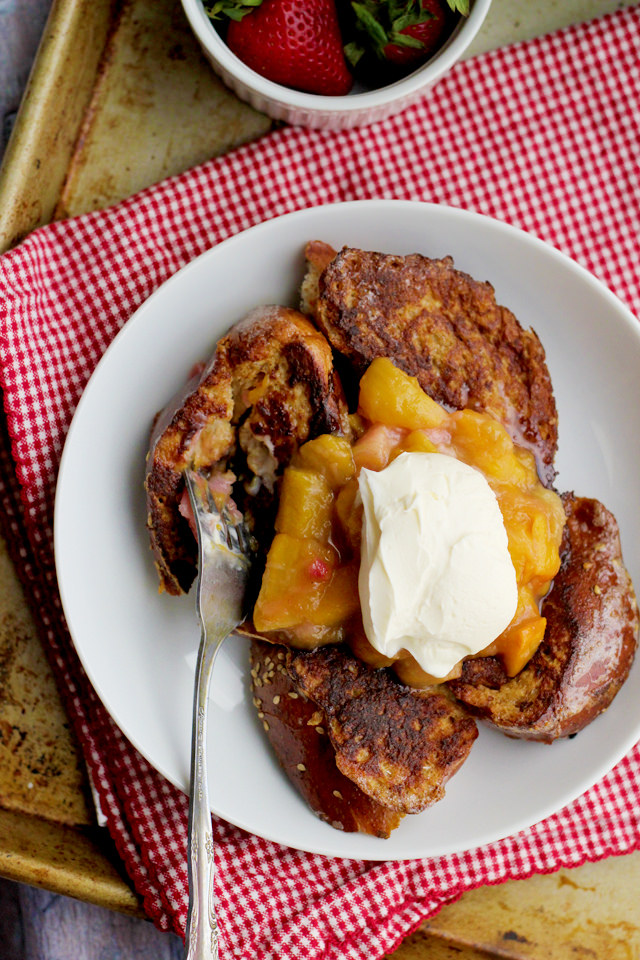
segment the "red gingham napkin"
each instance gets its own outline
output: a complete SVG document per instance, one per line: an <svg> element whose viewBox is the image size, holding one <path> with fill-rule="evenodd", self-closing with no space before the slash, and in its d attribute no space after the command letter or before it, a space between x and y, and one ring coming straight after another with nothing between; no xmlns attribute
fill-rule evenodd
<svg viewBox="0 0 640 960"><path fill-rule="evenodd" d="M195 256L226 237L258 222L306 206L344 200L380 197L433 201L474 210L509 222L555 244L598 276L636 312L640 311L638 264L640 211L640 6L460 64L424 99L402 115L364 130L334 133L287 128L146 191L113 208L40 229L0 261L0 318L2 322L2 383L12 450L2 449L4 524L114 839L150 916L162 928L183 931L186 909L186 799L148 766L113 724L81 671L65 627L55 584L51 523L57 465L71 416L91 371L119 328L158 285ZM567 809L515 837L465 853L426 861L375 863L331 859L287 849L217 821L221 947L223 957L375 958L390 950L419 923L466 890L635 850L640 844L640 747L636 747L611 773Z"/></svg>

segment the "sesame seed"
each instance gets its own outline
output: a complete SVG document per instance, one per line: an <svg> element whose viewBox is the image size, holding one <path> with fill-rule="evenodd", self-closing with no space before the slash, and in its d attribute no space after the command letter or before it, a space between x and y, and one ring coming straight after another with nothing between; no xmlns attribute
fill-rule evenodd
<svg viewBox="0 0 640 960"><path fill-rule="evenodd" d="M288 692L287 696L292 699L298 699L298 693L294 692Z"/></svg>
<svg viewBox="0 0 640 960"><path fill-rule="evenodd" d="M301 772L305 772L306 770L306 766L302 763L298 763L296 769Z"/></svg>
<svg viewBox="0 0 640 960"><path fill-rule="evenodd" d="M593 590L594 594L599 595L602 593L600 586L597 584L595 586L594 584Z"/></svg>
<svg viewBox="0 0 640 960"><path fill-rule="evenodd" d="M585 561L583 564L583 568L584 570L588 570L592 568L593 566L593 562L589 561Z"/></svg>
<svg viewBox="0 0 640 960"><path fill-rule="evenodd" d="M264 719L264 712L259 712L258 715L259 719Z"/></svg>
<svg viewBox="0 0 640 960"><path fill-rule="evenodd" d="M277 656L278 660L284 660L285 655L284 654L283 652L278 652Z"/></svg>
<svg viewBox="0 0 640 960"><path fill-rule="evenodd" d="M333 789L333 796L341 800L344 799L343 796L339 790L335 789L334 791Z"/></svg>
<svg viewBox="0 0 640 960"><path fill-rule="evenodd" d="M274 705L278 705L280 701L281 698L280 695L275 695L273 698L273 703Z"/></svg>
<svg viewBox="0 0 640 960"><path fill-rule="evenodd" d="M318 724L315 728L316 732L321 735L325 733L325 730L323 726L319 725Z"/></svg>
<svg viewBox="0 0 640 960"><path fill-rule="evenodd" d="M270 728L268 723L267 721L263 721L263 727L265 731L269 731Z"/></svg>

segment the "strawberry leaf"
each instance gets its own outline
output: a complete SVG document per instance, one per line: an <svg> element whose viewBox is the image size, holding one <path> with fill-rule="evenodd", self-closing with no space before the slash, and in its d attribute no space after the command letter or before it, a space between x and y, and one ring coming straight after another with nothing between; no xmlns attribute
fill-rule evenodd
<svg viewBox="0 0 640 960"><path fill-rule="evenodd" d="M405 29L412 26L425 23L434 18L434 16L430 11L424 10L419 13L420 14L407 13L402 16L393 19L392 24L393 31L400 32Z"/></svg>
<svg viewBox="0 0 640 960"><path fill-rule="evenodd" d="M469 0L447 0L449 7L455 12L457 12L464 16L469 16L470 5Z"/></svg>
<svg viewBox="0 0 640 960"><path fill-rule="evenodd" d="M347 43L344 47L344 52L347 62L354 68L362 58L365 52L364 47L354 41Z"/></svg>
<svg viewBox="0 0 640 960"><path fill-rule="evenodd" d="M388 34L381 25L365 4L356 2L352 2L351 6L356 16L358 24L373 40L376 46L384 47L388 41Z"/></svg>
<svg viewBox="0 0 640 960"><path fill-rule="evenodd" d="M226 16L230 19L235 21L239 21L250 12L261 5L262 0L210 0L210 3L204 3L205 12L211 20L216 20Z"/></svg>
<svg viewBox="0 0 640 960"><path fill-rule="evenodd" d="M392 32L390 35L390 42L398 46L421 50L424 48L425 44L419 39L407 34Z"/></svg>

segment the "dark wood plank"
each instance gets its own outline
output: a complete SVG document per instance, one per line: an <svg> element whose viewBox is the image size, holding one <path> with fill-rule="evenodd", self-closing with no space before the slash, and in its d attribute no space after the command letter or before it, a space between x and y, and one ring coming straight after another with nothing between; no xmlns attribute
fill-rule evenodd
<svg viewBox="0 0 640 960"><path fill-rule="evenodd" d="M3 960L24 960L24 945L21 909L18 885L0 878L0 941Z"/></svg>
<svg viewBox="0 0 640 960"><path fill-rule="evenodd" d="M5 960L95 960L123 958L127 960L181 960L183 952L182 941L174 934L160 932L150 923L27 885L0 880L0 956Z"/></svg>

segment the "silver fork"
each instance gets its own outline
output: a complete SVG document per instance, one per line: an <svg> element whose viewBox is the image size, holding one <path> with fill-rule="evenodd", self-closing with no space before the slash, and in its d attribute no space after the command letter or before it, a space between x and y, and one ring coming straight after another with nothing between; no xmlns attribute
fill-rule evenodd
<svg viewBox="0 0 640 960"><path fill-rule="evenodd" d="M201 627L201 634L194 690L188 840L189 905L185 941L185 960L218 960L218 934L214 898L214 850L207 776L206 748L208 693L215 658L223 642L244 617L244 598L251 564L250 539L243 521L232 516L226 507L220 512L216 506L206 478L187 469L185 480L197 529L199 558L197 586L197 606Z"/></svg>

